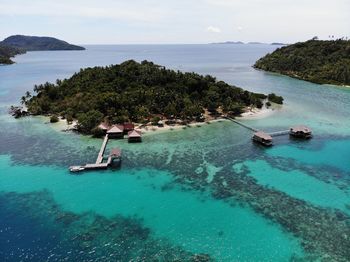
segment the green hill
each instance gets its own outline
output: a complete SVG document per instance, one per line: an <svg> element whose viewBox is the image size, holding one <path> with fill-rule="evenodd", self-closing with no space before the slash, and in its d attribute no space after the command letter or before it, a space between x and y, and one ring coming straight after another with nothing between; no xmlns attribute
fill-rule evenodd
<svg viewBox="0 0 350 262"><path fill-rule="evenodd" d="M342 40L328 41L310 40L305 42L301 42L283 47L280 48L260 59L255 63L254 67L258 69L279 73L293 77L316 83L323 84L350 85L350 41Z"/></svg>
<svg viewBox="0 0 350 262"><path fill-rule="evenodd" d="M47 83L33 87L36 95L32 97L28 95L22 98L22 103L26 104L28 111L32 114L51 114L60 115L68 119L77 118L80 123L80 132L89 133L102 119L111 123L122 123L126 121L144 122L160 115L172 118L177 118L190 121L200 118L205 109L211 112L221 111L234 115L240 114L245 107L250 106L262 107L262 100L268 97L264 95L252 93L220 81L211 76L202 76L195 73L184 73L167 69L144 60L141 64L131 60L118 65L81 69L79 73L75 73L70 79L57 80L55 84Z"/></svg>
<svg viewBox="0 0 350 262"><path fill-rule="evenodd" d="M56 50L85 50L85 48L80 46L73 45L61 40L51 37L26 36L22 35L15 35L9 37L5 39L1 42L2 44L14 47L23 49L27 51L35 51Z"/></svg>

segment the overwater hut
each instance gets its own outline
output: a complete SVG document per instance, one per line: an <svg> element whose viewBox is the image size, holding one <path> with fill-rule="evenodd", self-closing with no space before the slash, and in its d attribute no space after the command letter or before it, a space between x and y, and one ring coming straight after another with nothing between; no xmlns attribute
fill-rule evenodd
<svg viewBox="0 0 350 262"><path fill-rule="evenodd" d="M261 144L265 146L272 146L272 137L268 134L264 132L260 131L259 131L255 133L254 134L252 138L253 141Z"/></svg>
<svg viewBox="0 0 350 262"><path fill-rule="evenodd" d="M142 136L140 131L134 130L132 132L131 130L128 134L128 142L141 142L142 140Z"/></svg>
<svg viewBox="0 0 350 262"><path fill-rule="evenodd" d="M302 125L298 125L300 126L295 126L290 128L290 135L297 138L303 138L307 139L312 137L312 131L309 127Z"/></svg>
<svg viewBox="0 0 350 262"><path fill-rule="evenodd" d="M124 126L122 125L113 125L107 132L107 133L109 136L109 138L123 138L124 136Z"/></svg>
<svg viewBox="0 0 350 262"><path fill-rule="evenodd" d="M118 148L113 148L111 151L109 156L110 160L110 165L113 166L119 166L121 163L121 158L122 154L120 149Z"/></svg>
<svg viewBox="0 0 350 262"><path fill-rule="evenodd" d="M131 131L134 130L135 127L133 123L125 123L123 124L124 128L124 133L126 134Z"/></svg>

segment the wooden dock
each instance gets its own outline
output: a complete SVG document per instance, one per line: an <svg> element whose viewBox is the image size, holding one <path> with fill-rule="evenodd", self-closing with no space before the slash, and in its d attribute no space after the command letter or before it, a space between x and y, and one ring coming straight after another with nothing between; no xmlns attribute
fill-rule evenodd
<svg viewBox="0 0 350 262"><path fill-rule="evenodd" d="M95 163L91 164L87 164L80 166L72 166L68 169L72 172L77 172L87 170L92 170L107 169L112 164L114 157L111 155L108 156L107 161L108 162L102 162L104 161L104 157L105 149L106 149L109 138L108 134L105 135L105 136L99 152ZM120 154L119 156L119 161L120 159ZM118 148L119 152L121 151Z"/></svg>
<svg viewBox="0 0 350 262"><path fill-rule="evenodd" d="M109 136L108 138L108 134L106 134L104 139L100 150L97 157L95 165L96 164L101 164L103 161L103 156L108 142Z"/></svg>
<svg viewBox="0 0 350 262"><path fill-rule="evenodd" d="M254 132L258 132L260 130L258 130L243 123L232 118L228 117L225 118L247 129Z"/></svg>
<svg viewBox="0 0 350 262"><path fill-rule="evenodd" d="M284 131L280 131L268 133L271 137L281 136L284 135L288 135L290 132L290 130L282 130Z"/></svg>
<svg viewBox="0 0 350 262"><path fill-rule="evenodd" d="M260 130L254 128L248 125L237 120L226 116L225 118L255 133L254 136L259 132L265 133L265 134L270 136L272 142L272 137L282 136L284 135L288 135L292 132L291 131L292 128L288 130L285 130L273 132L267 133L269 132L264 132ZM304 132L306 132L303 130L305 130L310 133L307 137L311 137L311 129L305 126L297 126L293 128L299 128L298 130L300 133L300 130ZM302 137L302 136L303 135L299 136Z"/></svg>

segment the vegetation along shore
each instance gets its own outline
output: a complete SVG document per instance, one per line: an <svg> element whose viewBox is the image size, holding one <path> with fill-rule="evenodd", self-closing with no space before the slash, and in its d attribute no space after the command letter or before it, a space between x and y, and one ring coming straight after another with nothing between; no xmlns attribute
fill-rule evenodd
<svg viewBox="0 0 350 262"><path fill-rule="evenodd" d="M268 54L257 61L254 66L255 68L287 75L296 78L320 84L350 85L350 41L340 39L336 40L322 41L315 38L305 42L301 42L279 48L272 53Z"/></svg>
<svg viewBox="0 0 350 262"><path fill-rule="evenodd" d="M55 84L47 83L34 86L34 96L28 92L21 98L21 102L26 108L25 112L19 107L12 107L11 113L16 117L27 114L36 115L51 115L51 122L57 122L59 117L65 119L69 122L76 120L76 126L78 131L85 134L92 134L97 136L102 133L98 126L102 123L109 125L131 122L157 126L170 125L186 125L192 123L210 121L223 115L238 116L244 113L247 109L267 107L271 106L271 102L282 104L283 98L274 94L269 95L253 93L217 80L211 76L204 76L194 73L183 73L179 71L169 70L162 66L146 61L140 63L130 60L118 65L82 69L69 79L57 80Z"/></svg>

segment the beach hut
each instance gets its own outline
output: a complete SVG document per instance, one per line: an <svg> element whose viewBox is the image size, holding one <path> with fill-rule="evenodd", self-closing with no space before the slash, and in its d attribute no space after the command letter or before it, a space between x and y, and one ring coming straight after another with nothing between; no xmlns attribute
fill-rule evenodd
<svg viewBox="0 0 350 262"><path fill-rule="evenodd" d="M128 142L141 142L142 140L141 132L140 131L132 130L134 131L130 131L128 134Z"/></svg>
<svg viewBox="0 0 350 262"><path fill-rule="evenodd" d="M107 132L107 133L109 136L109 138L123 138L124 136L124 126L122 125L113 125Z"/></svg>
<svg viewBox="0 0 350 262"><path fill-rule="evenodd" d="M265 146L272 146L272 137L268 134L264 132L260 131L259 131L255 133L254 134L252 138L253 141L261 144Z"/></svg>
<svg viewBox="0 0 350 262"><path fill-rule="evenodd" d="M135 128L133 123L125 123L123 124L124 126L124 133L126 134L131 131L135 129L133 128Z"/></svg>
<svg viewBox="0 0 350 262"><path fill-rule="evenodd" d="M97 127L100 129L104 131L105 134L107 132L109 128L108 124L104 123L102 123Z"/></svg>
<svg viewBox="0 0 350 262"><path fill-rule="evenodd" d="M295 126L290 128L290 136L292 136L298 138L303 138L307 139L312 137L312 130L306 126L302 125L298 125L300 126Z"/></svg>

